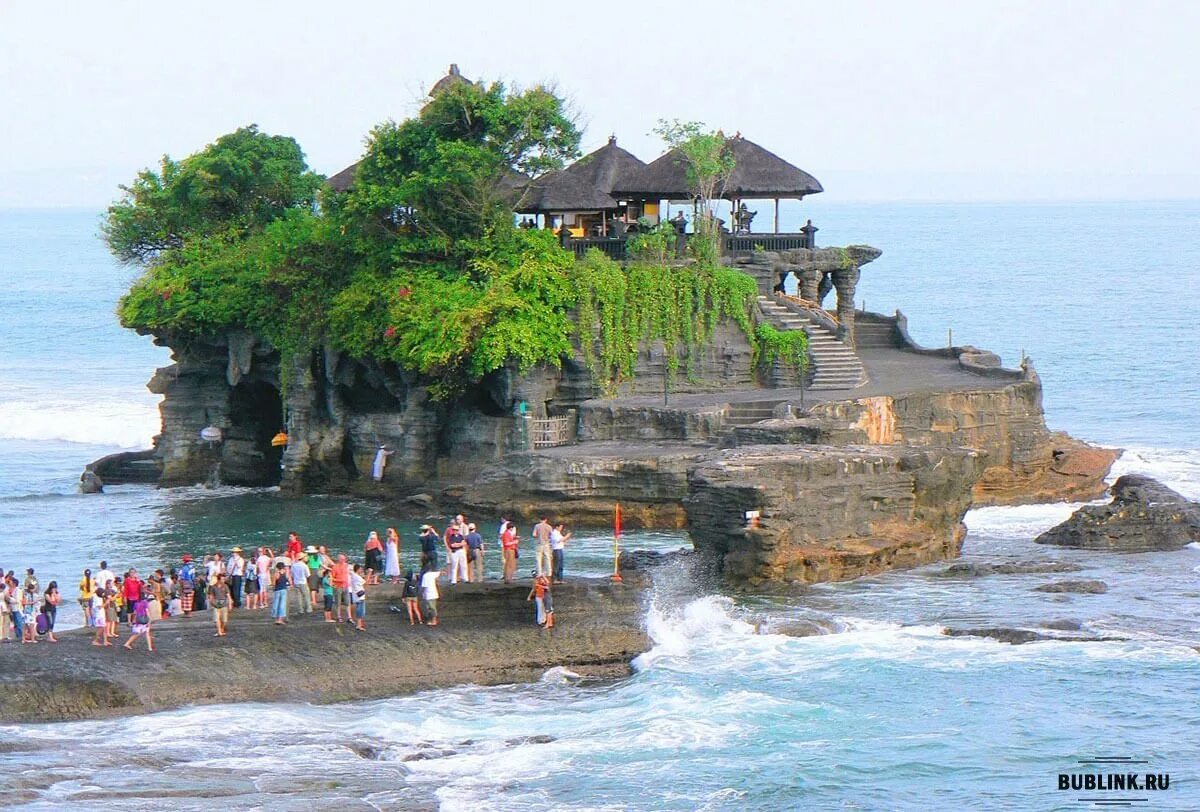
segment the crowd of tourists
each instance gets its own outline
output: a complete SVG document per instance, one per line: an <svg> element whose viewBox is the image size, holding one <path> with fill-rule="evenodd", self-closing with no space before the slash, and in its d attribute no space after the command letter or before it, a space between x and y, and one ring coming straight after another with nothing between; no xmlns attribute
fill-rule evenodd
<svg viewBox="0 0 1200 812"><path fill-rule="evenodd" d="M387 581L402 585L403 609L391 608L407 616L411 625L438 626L439 578L448 577L450 585L484 580L486 544L476 525L458 514L441 533L428 523L420 528L420 569L401 571L401 539L395 528L388 528L383 539L371 530L364 546L362 563L351 562L345 553L332 554L324 547L305 543L292 531L281 550L261 546L248 553L239 546L206 555L198 563L191 554L182 555L179 566L159 568L144 576L134 567L117 573L103 560L96 570L85 569L79 582L77 599L86 625L94 630L93 646L106 647L121 636L121 626L128 626L127 649L143 638L149 651L154 651L152 625L163 618L210 611L218 638L227 635L231 611L268 609L275 624L286 625L290 611L301 616L321 612L326 623L350 622L360 631L366 631L368 587ZM11 570L0 579L0 642L57 642L54 631L62 596L57 581L50 581L43 590L32 567L21 581ZM565 548L572 535L543 517L532 529L536 562L529 599L535 606L535 623L545 629L553 626L552 584L563 582ZM515 581L521 541L516 524L503 519L495 539L501 555L501 577L506 584Z"/></svg>

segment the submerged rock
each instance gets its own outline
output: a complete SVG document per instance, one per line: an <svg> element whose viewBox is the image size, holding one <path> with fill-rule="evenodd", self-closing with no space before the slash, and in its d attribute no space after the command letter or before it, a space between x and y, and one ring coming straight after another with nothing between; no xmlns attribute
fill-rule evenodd
<svg viewBox="0 0 1200 812"><path fill-rule="evenodd" d="M1107 584L1098 580L1064 580L1034 587L1033 591L1049 593L1103 594L1107 592Z"/></svg>
<svg viewBox="0 0 1200 812"><path fill-rule="evenodd" d="M1084 568L1070 562L1045 561L1039 562L980 563L957 562L933 574L935 577L958 578L968 578L1001 575L1056 573L1075 572Z"/></svg>
<svg viewBox="0 0 1200 812"><path fill-rule="evenodd" d="M1064 522L1039 536L1036 543L1076 548L1125 552L1140 552L1178 550L1194 542L1200 542L1200 504L1188 500L1173 490L1147 476L1131 474L1120 477L1112 488L1113 498L1109 504L1083 506Z"/></svg>
<svg viewBox="0 0 1200 812"><path fill-rule="evenodd" d="M979 628L945 628L943 634L953 637L984 637L994 639L1000 642L1017 645L1033 642L1049 641L1066 642L1105 642L1120 641L1126 639L1119 637L1105 637L1089 635L1051 635L1029 629L1006 627L983 627Z"/></svg>

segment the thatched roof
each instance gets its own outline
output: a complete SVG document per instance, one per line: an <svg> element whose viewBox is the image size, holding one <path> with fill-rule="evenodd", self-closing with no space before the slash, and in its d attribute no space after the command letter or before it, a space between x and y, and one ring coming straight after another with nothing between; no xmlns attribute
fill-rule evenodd
<svg viewBox="0 0 1200 812"><path fill-rule="evenodd" d="M607 144L583 157L566 168L565 171L582 179L603 192L610 193L630 178L635 176L645 168L646 164L631 153L619 147L615 136L610 136Z"/></svg>
<svg viewBox="0 0 1200 812"><path fill-rule="evenodd" d="M514 208L517 213L527 214L610 210L618 208L616 201L610 196L579 176L564 170L547 174L531 182Z"/></svg>
<svg viewBox="0 0 1200 812"><path fill-rule="evenodd" d="M359 162L355 163L347 167L328 178L326 182L329 187L334 191L339 193L347 191L353 184L358 170Z"/></svg>
<svg viewBox="0 0 1200 812"><path fill-rule="evenodd" d="M457 65L458 64L450 64L447 75L439 79L430 89L428 95L434 97L454 86L464 84L472 84L469 80L462 76Z"/></svg>
<svg viewBox="0 0 1200 812"><path fill-rule="evenodd" d="M813 176L791 164L757 144L738 135L726 141L735 161L734 168L721 196L725 198L798 198L823 191L823 187ZM614 195L659 199L687 199L693 196L688 182L686 165L677 150L671 150L645 167L641 172L633 173L612 191Z"/></svg>

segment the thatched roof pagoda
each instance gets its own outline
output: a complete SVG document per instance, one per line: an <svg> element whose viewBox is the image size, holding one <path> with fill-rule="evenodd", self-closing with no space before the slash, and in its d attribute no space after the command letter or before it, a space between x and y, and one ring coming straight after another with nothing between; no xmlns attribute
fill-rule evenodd
<svg viewBox="0 0 1200 812"><path fill-rule="evenodd" d="M583 157L563 170L580 178L604 193L609 194L645 169L646 164L631 153L617 145L616 136L610 136L607 144Z"/></svg>
<svg viewBox="0 0 1200 812"><path fill-rule="evenodd" d="M514 208L519 214L547 214L569 212L607 211L618 209L618 204L612 197L585 179L566 170L546 174L530 183Z"/></svg>
<svg viewBox="0 0 1200 812"><path fill-rule="evenodd" d="M734 167L720 197L731 200L741 199L802 198L807 195L822 192L823 188L816 178L739 134L727 140L727 146L734 159ZM688 199L693 196L685 162L678 150L671 150L641 170L626 177L611 192L620 197L673 200Z"/></svg>

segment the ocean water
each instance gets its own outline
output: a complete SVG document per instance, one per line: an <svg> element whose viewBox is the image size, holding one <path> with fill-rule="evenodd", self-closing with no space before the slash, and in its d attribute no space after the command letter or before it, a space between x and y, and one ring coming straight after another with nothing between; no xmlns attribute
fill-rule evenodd
<svg viewBox="0 0 1200 812"><path fill-rule="evenodd" d="M1118 556L1038 547L1031 539L1070 514L1073 504L972 510L963 559L974 562L1067 560L1084 568L1077 574L944 578L939 565L781 595L731 598L692 585L681 570L661 572L646 621L654 644L626 680L597 683L554 669L535 685L458 688L387 700L336 705L217 705L120 720L52 725L0 725L0 794L4 804L53 810L100 802L104 808L357 809L1083 809L1087 793L1057 791L1057 776L1093 756L1131 756L1170 776L1170 788L1139 805L1157 809L1200 809L1200 550ZM928 345L970 343L999 352L1011 366L1027 352L1042 376L1050 427L1127 449L1114 472L1148 471L1192 498L1200 498L1200 393L1195 310L1200 298L1200 203L1047 205L824 204L805 203L823 244L870 243L885 255L863 271L858 298L874 311L904 310L915 338ZM114 488L100 497L76 493L83 464L114 449L143 446L157 430L156 399L143 388L154 368L169 363L166 351L115 324L114 305L135 272L112 264L98 240L96 212L0 212L0 566L59 580L70 598L80 570L104 557L121 567L173 561L183 551L280 541L289 529L330 545L357 548L368 529L400 524L374 504L331 498L283 499L275 490ZM942 630L996 626L1034 627L1068 620L1108 641L1050 640L1016 647L979 637L949 637ZM611 559L607 533L581 529L568 570L601 575ZM1110 587L1103 595L1054 595L1031 589L1060 577L1100 579ZM681 533L631 534L630 544L663 550L687 546ZM828 634L797 639L781 632L798 623L816 623Z"/></svg>

